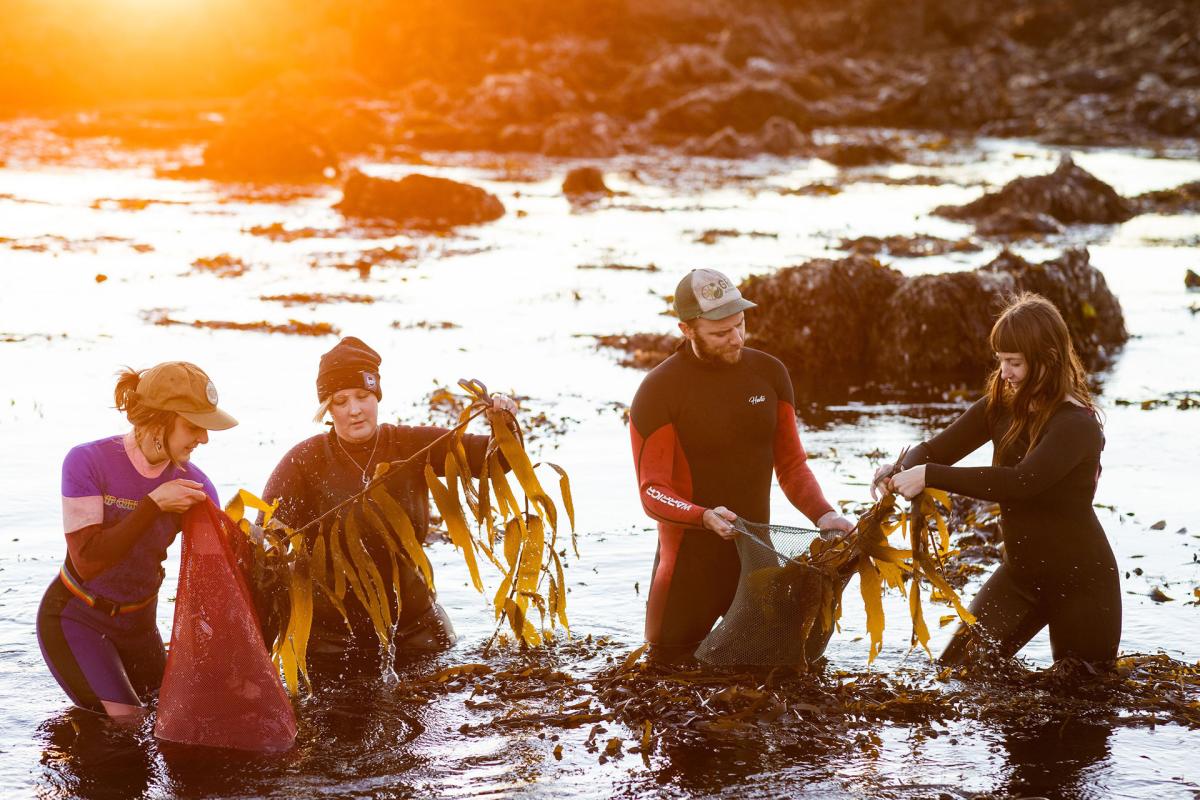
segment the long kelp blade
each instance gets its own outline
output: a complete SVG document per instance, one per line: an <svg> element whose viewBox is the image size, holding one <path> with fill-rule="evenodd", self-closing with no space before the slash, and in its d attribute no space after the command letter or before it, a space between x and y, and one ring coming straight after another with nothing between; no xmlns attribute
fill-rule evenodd
<svg viewBox="0 0 1200 800"><path fill-rule="evenodd" d="M405 554L418 570L429 589L434 589L434 579L431 565L415 533L415 529L408 515L400 505L386 490L381 484L371 489L369 495L383 513L386 521L396 535Z"/></svg>
<svg viewBox="0 0 1200 800"><path fill-rule="evenodd" d="M291 648L295 667L311 690L311 683L308 676L306 657L308 644L311 633L314 609L313 596L313 583L310 568L310 560L305 548L303 537L298 537L292 541L293 553L292 568L290 572L289 592L291 601L291 613L289 617L285 646ZM298 692L295 673L288 677L288 689L293 696Z"/></svg>
<svg viewBox="0 0 1200 800"><path fill-rule="evenodd" d="M885 622L882 600L882 583L880 575L868 557L862 556L858 562L858 571L860 578L860 591L866 611L867 628L870 638L868 663L872 662L882 649L882 638Z"/></svg>
<svg viewBox="0 0 1200 800"><path fill-rule="evenodd" d="M494 429L494 435L504 456L521 485L526 496L536 505L551 527L557 529L557 513L553 503L543 489L536 475L529 457L506 425L497 425Z"/></svg>
<svg viewBox="0 0 1200 800"><path fill-rule="evenodd" d="M385 544L391 568L391 579L395 608L389 607L393 618L399 621L401 614L401 606L403 594L402 578L398 558L402 551L380 516L374 509L367 498L363 498L361 508L372 529Z"/></svg>
<svg viewBox="0 0 1200 800"><path fill-rule="evenodd" d="M946 582L928 556L924 555L919 559L922 570L929 581L944 597L948 599L960 618L968 625L976 624L976 618L967 608L963 606L957 594L950 585Z"/></svg>
<svg viewBox="0 0 1200 800"><path fill-rule="evenodd" d="M345 547L352 563L346 573L353 589L356 583L360 589L356 594L370 618L381 645L386 648L389 642L390 620L382 578L362 542L353 507L351 505L344 514Z"/></svg>
<svg viewBox="0 0 1200 800"><path fill-rule="evenodd" d="M449 490L442 484L431 466L427 464L425 470L426 482L435 503L446 524L452 543L463 552L473 584L477 591L484 592L483 585L480 575L471 535L464 518L462 508L454 500Z"/></svg>
<svg viewBox="0 0 1200 800"><path fill-rule="evenodd" d="M562 565L558 553L551 549L551 554L555 567L557 578L557 584L559 591L556 612L559 621L567 631L569 636L569 625L566 613L567 601L566 585Z"/></svg>

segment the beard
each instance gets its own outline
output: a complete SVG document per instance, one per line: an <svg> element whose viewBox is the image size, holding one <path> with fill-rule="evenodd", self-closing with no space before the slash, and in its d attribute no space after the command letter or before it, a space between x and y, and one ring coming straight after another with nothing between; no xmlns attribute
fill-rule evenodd
<svg viewBox="0 0 1200 800"><path fill-rule="evenodd" d="M703 342L698 334L692 341L697 355L702 361L720 365L733 365L739 363L743 348L742 345L724 348L711 348Z"/></svg>

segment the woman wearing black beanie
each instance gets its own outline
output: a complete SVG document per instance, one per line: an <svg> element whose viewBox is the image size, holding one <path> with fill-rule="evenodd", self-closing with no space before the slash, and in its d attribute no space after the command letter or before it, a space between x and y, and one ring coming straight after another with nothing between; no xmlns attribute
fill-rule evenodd
<svg viewBox="0 0 1200 800"><path fill-rule="evenodd" d="M363 489L380 463L405 460L449 432L443 427L378 424L378 404L382 397L379 353L356 337L346 337L321 357L316 381L319 404L316 420L331 416L331 430L300 442L285 455L270 476L262 496L269 502L280 501L275 517L290 527L301 527ZM314 621L308 651L308 669L312 677L379 672L381 665L379 642L366 611L358 603L346 603L349 630L341 612L319 591L314 598ZM440 651L452 645L456 638L448 617L418 573L405 561L399 563L400 610L392 641L398 655ZM409 515L420 541L424 541L429 529L429 497L424 476L426 460L442 475L449 437L433 447L428 454L394 471L383 485ZM466 434L463 441L473 473L478 475L490 437ZM390 556L384 542L368 535L363 543L376 563L390 572ZM489 420L495 411L516 412L516 405L509 397L495 395ZM385 579L388 602L395 608L396 588ZM304 533L310 546L319 532L315 526Z"/></svg>

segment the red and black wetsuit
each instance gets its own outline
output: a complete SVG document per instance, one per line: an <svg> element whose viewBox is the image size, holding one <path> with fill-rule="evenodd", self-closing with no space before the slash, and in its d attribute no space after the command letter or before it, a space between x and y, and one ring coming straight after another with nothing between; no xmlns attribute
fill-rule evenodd
<svg viewBox="0 0 1200 800"><path fill-rule="evenodd" d="M375 439L360 443L339 442L333 430L300 442L285 455L269 478L262 496L269 502L279 501L276 517L289 526L299 528L363 489L363 472L373 475L377 463L405 460L448 432L443 428L380 424ZM331 661L330 669L339 669L348 658L351 666L368 667L378 664L379 642L367 612L356 602L345 602L352 630L348 632L341 614L320 591L314 595L314 619L310 647L310 672L315 664L319 670L323 661ZM424 541L429 527L429 497L423 470L428 460L438 475L443 476L448 438L403 467L393 469L384 485L409 516L419 541ZM417 634L434 609L434 596L408 561L400 559L400 612L393 640L399 651L405 651L405 640ZM384 584L389 603L395 603L395 592L390 577L390 559L384 543L364 529L363 543L377 565L386 565ZM463 442L474 475L480 473L489 437L466 434ZM304 532L309 549L320 532L316 526Z"/></svg>
<svg viewBox="0 0 1200 800"><path fill-rule="evenodd" d="M786 368L777 358L747 347L736 365L719 364L699 359L687 343L645 377L632 403L630 431L641 500L646 513L659 523L659 541L647 605L645 638L663 654L692 652L730 605L737 586L740 566L735 544L702 527L702 517L706 509L722 505L750 521L769 522L771 475L774 470L788 499L814 522L831 509L807 463L807 457L798 435L792 385Z"/></svg>
<svg viewBox="0 0 1200 800"><path fill-rule="evenodd" d="M1121 631L1121 600L1117 563L1092 505L1105 441L1100 423L1089 409L1064 401L1048 421L1036 446L1026 454L1027 444L1017 443L1003 459L994 453L992 467L972 468L949 467L991 439L997 448L1012 419L1006 412L989 422L986 397L978 401L943 432L908 453L905 468L925 463L927 486L1000 503L1005 558L974 599L972 609L980 621L976 631L993 641L1005 655L1012 655L1048 624L1054 660L1071 657L1089 661L1109 661L1116 657ZM957 663L965 656L971 637L961 628L940 658L944 663Z"/></svg>

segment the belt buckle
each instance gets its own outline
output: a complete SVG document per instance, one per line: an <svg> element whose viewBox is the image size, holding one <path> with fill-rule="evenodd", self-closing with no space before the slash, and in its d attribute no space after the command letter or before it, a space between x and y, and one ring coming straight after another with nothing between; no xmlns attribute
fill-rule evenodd
<svg viewBox="0 0 1200 800"><path fill-rule="evenodd" d="M98 596L94 598L93 608L111 618L118 616L121 611L120 605L102 597Z"/></svg>

